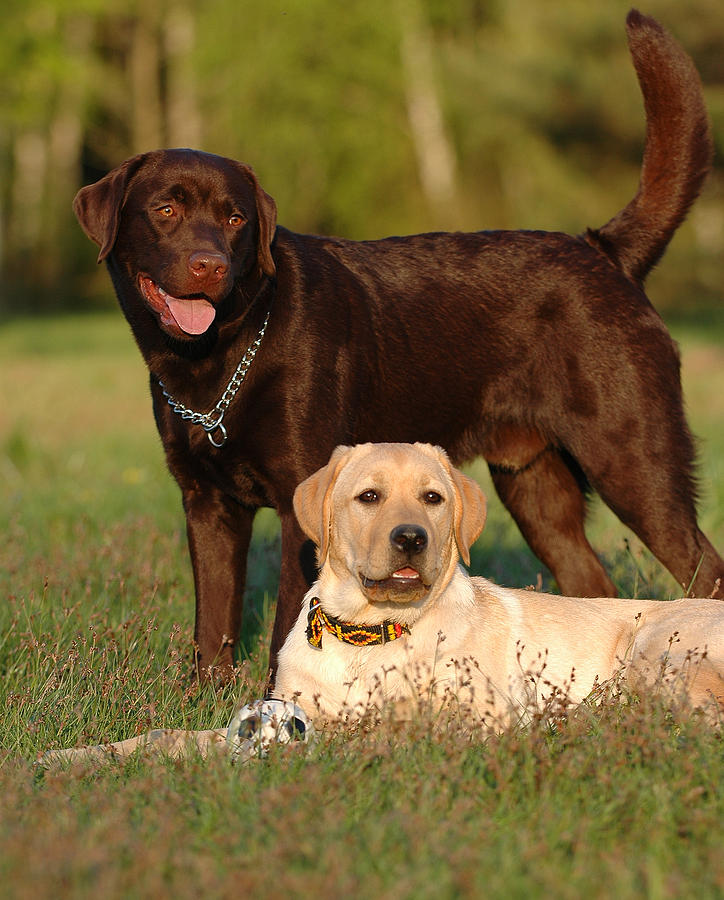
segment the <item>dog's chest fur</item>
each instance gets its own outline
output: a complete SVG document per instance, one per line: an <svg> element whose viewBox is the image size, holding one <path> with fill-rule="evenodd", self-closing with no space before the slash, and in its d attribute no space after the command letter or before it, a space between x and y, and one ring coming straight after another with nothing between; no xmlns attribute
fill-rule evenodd
<svg viewBox="0 0 724 900"><path fill-rule="evenodd" d="M685 600L667 604L645 601L589 600L582 610L579 600L503 589L481 578L471 579L459 568L449 583L411 626L411 634L385 645L358 647L344 643L328 632L323 637L322 650L311 647L306 640L306 608L300 616L280 654L276 688L277 696L296 699L312 716L320 720L355 719L386 707L398 720L427 710L434 712L449 699L466 713L496 726L518 720L527 712L554 702L577 703L646 649L645 637L651 630L650 620L664 616ZM307 607L312 593L324 598L318 584L307 597ZM659 635L659 652L668 642Z"/></svg>
<svg viewBox="0 0 724 900"><path fill-rule="evenodd" d="M460 570L433 604L411 626L411 633L384 645L358 647L339 641L333 634L324 634L321 649L311 647L306 638L306 611L313 591L307 596L304 608L280 654L276 690L278 696L298 698L298 702L314 716L327 720L355 718L393 704L396 719L426 707L437 708L448 699L469 705L481 715L494 714L498 705L492 697L500 691L490 691L496 675L484 659L474 658L470 651L475 645L473 634L479 629L481 608L470 580Z"/></svg>

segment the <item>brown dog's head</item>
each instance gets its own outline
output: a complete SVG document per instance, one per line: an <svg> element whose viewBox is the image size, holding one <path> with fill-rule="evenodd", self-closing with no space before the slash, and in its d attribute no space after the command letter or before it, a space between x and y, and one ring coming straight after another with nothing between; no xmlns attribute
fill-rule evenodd
<svg viewBox="0 0 724 900"><path fill-rule="evenodd" d="M100 246L99 263L112 254L124 284L115 283L123 305L127 300L126 292L135 289L164 332L173 337L187 341L205 333L214 321L219 304L229 296L236 280L276 273L271 249L276 223L276 207L273 199L262 190L251 168L232 160L193 150L160 150L133 157L94 184L81 189L74 200L74 211L86 234Z"/></svg>
<svg viewBox="0 0 724 900"><path fill-rule="evenodd" d="M299 485L294 496L294 509L303 531L318 545L318 561L323 570L328 567L340 582L354 581L370 602L416 603L443 590L461 557L469 565L469 549L481 532L485 521L485 500L477 482L452 467L442 448L419 444L370 444L336 448L328 464Z"/></svg>

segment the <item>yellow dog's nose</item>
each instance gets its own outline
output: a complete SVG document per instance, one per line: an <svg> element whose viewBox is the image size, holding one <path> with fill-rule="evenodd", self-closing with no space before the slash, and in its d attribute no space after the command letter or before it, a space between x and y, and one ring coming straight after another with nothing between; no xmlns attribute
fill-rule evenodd
<svg viewBox="0 0 724 900"><path fill-rule="evenodd" d="M427 547L428 541L427 531L422 526L411 524L402 524L395 527L390 534L390 541L394 548L403 552L410 556L421 552Z"/></svg>

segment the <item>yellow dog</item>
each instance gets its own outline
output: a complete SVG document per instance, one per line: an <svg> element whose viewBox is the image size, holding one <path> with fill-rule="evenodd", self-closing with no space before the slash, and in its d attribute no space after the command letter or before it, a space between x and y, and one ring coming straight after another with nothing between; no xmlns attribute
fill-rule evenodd
<svg viewBox="0 0 724 900"><path fill-rule="evenodd" d="M724 602L710 599L684 599L667 602L642 600L580 599L502 588L480 577L470 578L458 561L469 563L469 550L485 525L485 498L476 482L452 467L443 449L424 444L365 444L336 449L327 465L299 485L294 496L295 512L304 531L318 545L319 578L306 597L300 614L280 653L275 692L276 698L296 701L313 721L354 719L394 703L393 712L405 718L421 702L435 707L452 700L492 729L506 726L548 703L577 703L617 674L639 690L657 686L706 710L713 722L720 721L724 708ZM116 743L46 752L40 764L125 758L138 751L175 757L233 752L238 736L254 742L254 733L227 734L226 729L191 731L160 729Z"/></svg>
<svg viewBox="0 0 724 900"><path fill-rule="evenodd" d="M358 716L392 702L404 715L408 704L431 699L436 706L453 697L470 704L472 712L495 728L517 720L528 710L556 700L576 704L604 682L619 674L638 689L659 683L674 694L708 710L716 719L724 709L724 602L710 599L685 599L670 601L571 598L500 587L481 577L469 577L458 561L469 563L469 551L485 523L485 499L477 483L452 467L443 450L426 444L367 444L336 448L328 464L297 487L293 506L304 532L317 543L320 573L279 656L275 695L295 700L311 715L323 719Z"/></svg>

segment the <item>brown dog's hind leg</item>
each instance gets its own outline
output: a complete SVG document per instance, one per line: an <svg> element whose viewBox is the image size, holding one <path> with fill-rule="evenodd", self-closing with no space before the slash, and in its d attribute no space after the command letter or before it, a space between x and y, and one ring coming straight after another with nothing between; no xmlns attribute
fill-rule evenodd
<svg viewBox="0 0 724 900"><path fill-rule="evenodd" d="M628 413L614 390L607 398L599 398L602 406L596 420L567 435L566 443L592 487L620 520L636 534L690 596L724 598L724 561L698 527L696 505L695 454L693 442L685 420L678 384L670 378L673 362L667 367L652 367L644 373L649 376L645 398L635 397L636 379L631 379L628 392ZM651 358L663 359L665 348Z"/></svg>
<svg viewBox="0 0 724 900"><path fill-rule="evenodd" d="M646 478L646 472L637 473L632 465L625 472L608 470L606 484L600 490L601 497L625 525L631 528L675 578L686 595L694 597L724 598L724 561L698 527L694 497L683 489L675 474L669 477L662 471L658 479Z"/></svg>
<svg viewBox="0 0 724 900"><path fill-rule="evenodd" d="M534 553L552 572L563 594L584 597L617 596L617 590L602 566L586 537L584 527L586 508L584 494L574 475L558 451L550 447L540 452L527 463L518 467L489 464L491 475L499 497L510 512Z"/></svg>
<svg viewBox="0 0 724 900"><path fill-rule="evenodd" d="M665 517L652 532L643 525L639 525L633 516L628 522L623 512L620 516L644 542L682 587L682 591L686 596L724 599L724 562L706 537L697 527L695 518L690 518L684 515L678 516L669 510L664 513Z"/></svg>

